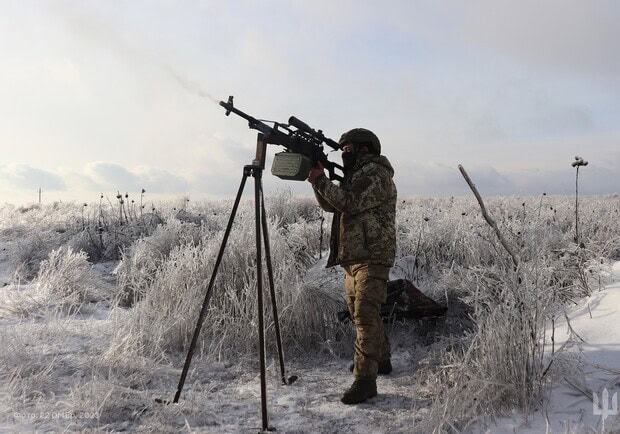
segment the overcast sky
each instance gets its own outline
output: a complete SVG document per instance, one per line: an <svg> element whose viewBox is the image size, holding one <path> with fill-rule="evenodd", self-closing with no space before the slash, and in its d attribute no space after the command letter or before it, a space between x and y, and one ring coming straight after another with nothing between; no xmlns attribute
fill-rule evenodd
<svg viewBox="0 0 620 434"><path fill-rule="evenodd" d="M97 201L101 192L111 197L118 191L138 195L143 187L152 198L189 196L194 199L234 196L244 168L254 157L256 135L240 117L226 117L217 102L234 94L237 107L259 118L285 121L293 114L335 139L351 127L371 128L381 139L385 155L393 162L399 195L443 196L470 193L456 166L462 163L484 195L573 194L575 171L570 165L577 154L590 162L580 173L580 191L592 194L620 193L620 2L595 0L443 1L212 0L68 1L0 0L0 202L34 202L41 187L44 200ZM307 182L283 182L266 171L265 184L267 192L291 187L295 193L311 193ZM329 158L339 162L341 157L335 152Z"/></svg>

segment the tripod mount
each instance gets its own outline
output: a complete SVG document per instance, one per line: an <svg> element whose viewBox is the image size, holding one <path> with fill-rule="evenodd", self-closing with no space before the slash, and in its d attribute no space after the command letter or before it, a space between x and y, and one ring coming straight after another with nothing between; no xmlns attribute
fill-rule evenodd
<svg viewBox="0 0 620 434"><path fill-rule="evenodd" d="M184 365L173 402L178 403L189 369L212 294L214 285L241 198L248 178L253 176L255 189L254 202L255 210L256 252L258 325L261 397L262 431L273 430L268 424L268 416L266 394L265 336L264 328L263 282L262 243L264 242L265 255L276 339L280 368L281 380L284 386L292 384L298 377L294 375L287 378L285 371L284 360L276 300L267 221L262 182L262 176L265 166L266 148L269 141L269 136L263 133L258 133L255 159L243 168L243 174L212 273Z"/></svg>

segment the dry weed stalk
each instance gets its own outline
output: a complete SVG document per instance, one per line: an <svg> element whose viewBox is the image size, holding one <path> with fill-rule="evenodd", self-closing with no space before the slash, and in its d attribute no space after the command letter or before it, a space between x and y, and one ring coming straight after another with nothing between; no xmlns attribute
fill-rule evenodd
<svg viewBox="0 0 620 434"><path fill-rule="evenodd" d="M474 184L465 170L460 164L458 167L461 173L472 190L480 206L483 216L489 225L492 227L501 243L511 257L515 269L520 265L515 254L512 247L510 247L501 233L496 223L490 216L486 210L484 203Z"/></svg>
<svg viewBox="0 0 620 434"><path fill-rule="evenodd" d="M576 168L575 194L575 243L579 245L580 243L579 235L578 216L578 207L579 203L578 188L579 168L583 167L588 165L588 162L583 160L584 159L578 156L575 156L575 161L571 162L571 166Z"/></svg>

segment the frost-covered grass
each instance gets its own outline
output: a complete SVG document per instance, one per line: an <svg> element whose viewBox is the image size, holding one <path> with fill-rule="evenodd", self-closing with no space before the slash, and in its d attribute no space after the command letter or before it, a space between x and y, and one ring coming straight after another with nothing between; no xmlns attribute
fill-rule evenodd
<svg viewBox="0 0 620 434"><path fill-rule="evenodd" d="M242 203L225 253L185 390L185 403L178 407L153 407L153 398L173 395L232 204L228 201L193 203L183 199L173 203L150 205L143 210L106 204L57 204L19 208L6 205L0 208L0 235L12 253L0 268L10 285L2 289L0 347L10 349L0 355L0 383L13 401L0 408L0 417L56 411L65 418L28 421L37 426L114 429L235 431L234 423L217 411L244 412L227 403L200 405L211 393L224 398L247 392L247 381L256 376L257 322L253 203ZM408 198L399 202L397 218L397 262L391 275L410 279L432 297L450 307L445 321L390 324L397 375L387 383L387 404L403 406L403 420L414 421L420 432L462 430L516 408L527 413L542 406L550 379L559 377L571 363L553 363L549 348L548 324L562 317L565 306L601 288L601 271L620 256L619 197L580 197L580 247L574 244L574 203L570 197L511 197L486 199L487 207L520 260L517 270L483 218L474 198ZM344 389L351 378L346 370L352 349L351 325L337 323L336 313L344 308L339 270L321 270L329 241L330 216L319 211L312 198L297 198L286 192L266 197L276 296L287 364L314 379L315 384L301 382L300 396L321 396L321 380L333 382L324 388L328 405L340 406L332 388ZM271 386L277 388L277 361L269 287L265 279L264 293ZM321 379L312 366L340 366ZM281 394L274 407L287 406ZM76 417L91 412L98 418Z"/></svg>

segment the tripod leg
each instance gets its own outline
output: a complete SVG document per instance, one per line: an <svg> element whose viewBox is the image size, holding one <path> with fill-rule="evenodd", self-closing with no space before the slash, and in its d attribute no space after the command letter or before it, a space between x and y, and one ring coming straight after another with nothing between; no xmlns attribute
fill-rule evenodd
<svg viewBox="0 0 620 434"><path fill-rule="evenodd" d="M255 184L255 215L256 237L256 254L257 276L257 291L258 313L259 352L260 362L261 390L261 403L263 430L268 430L268 419L266 397L266 374L264 326L263 297L263 286L261 244L261 175L260 171L254 170Z"/></svg>
<svg viewBox="0 0 620 434"><path fill-rule="evenodd" d="M244 168L244 173L231 213L218 255L214 267L196 326L188 352L177 389L173 402L177 403L179 399L191 362L193 355L203 323L204 319L209 303L213 287L217 274L234 220L248 175L247 171Z"/></svg>
<svg viewBox="0 0 620 434"><path fill-rule="evenodd" d="M281 379L284 385L292 384L297 378L297 376L292 376L287 380L285 372L284 355L279 324L279 320L276 297L274 283L273 272L269 239L267 217L264 202L264 198L262 184L261 185L260 191L262 211L262 225L264 242L265 246L266 262L269 280L271 298L277 347L279 359L281 375Z"/></svg>

